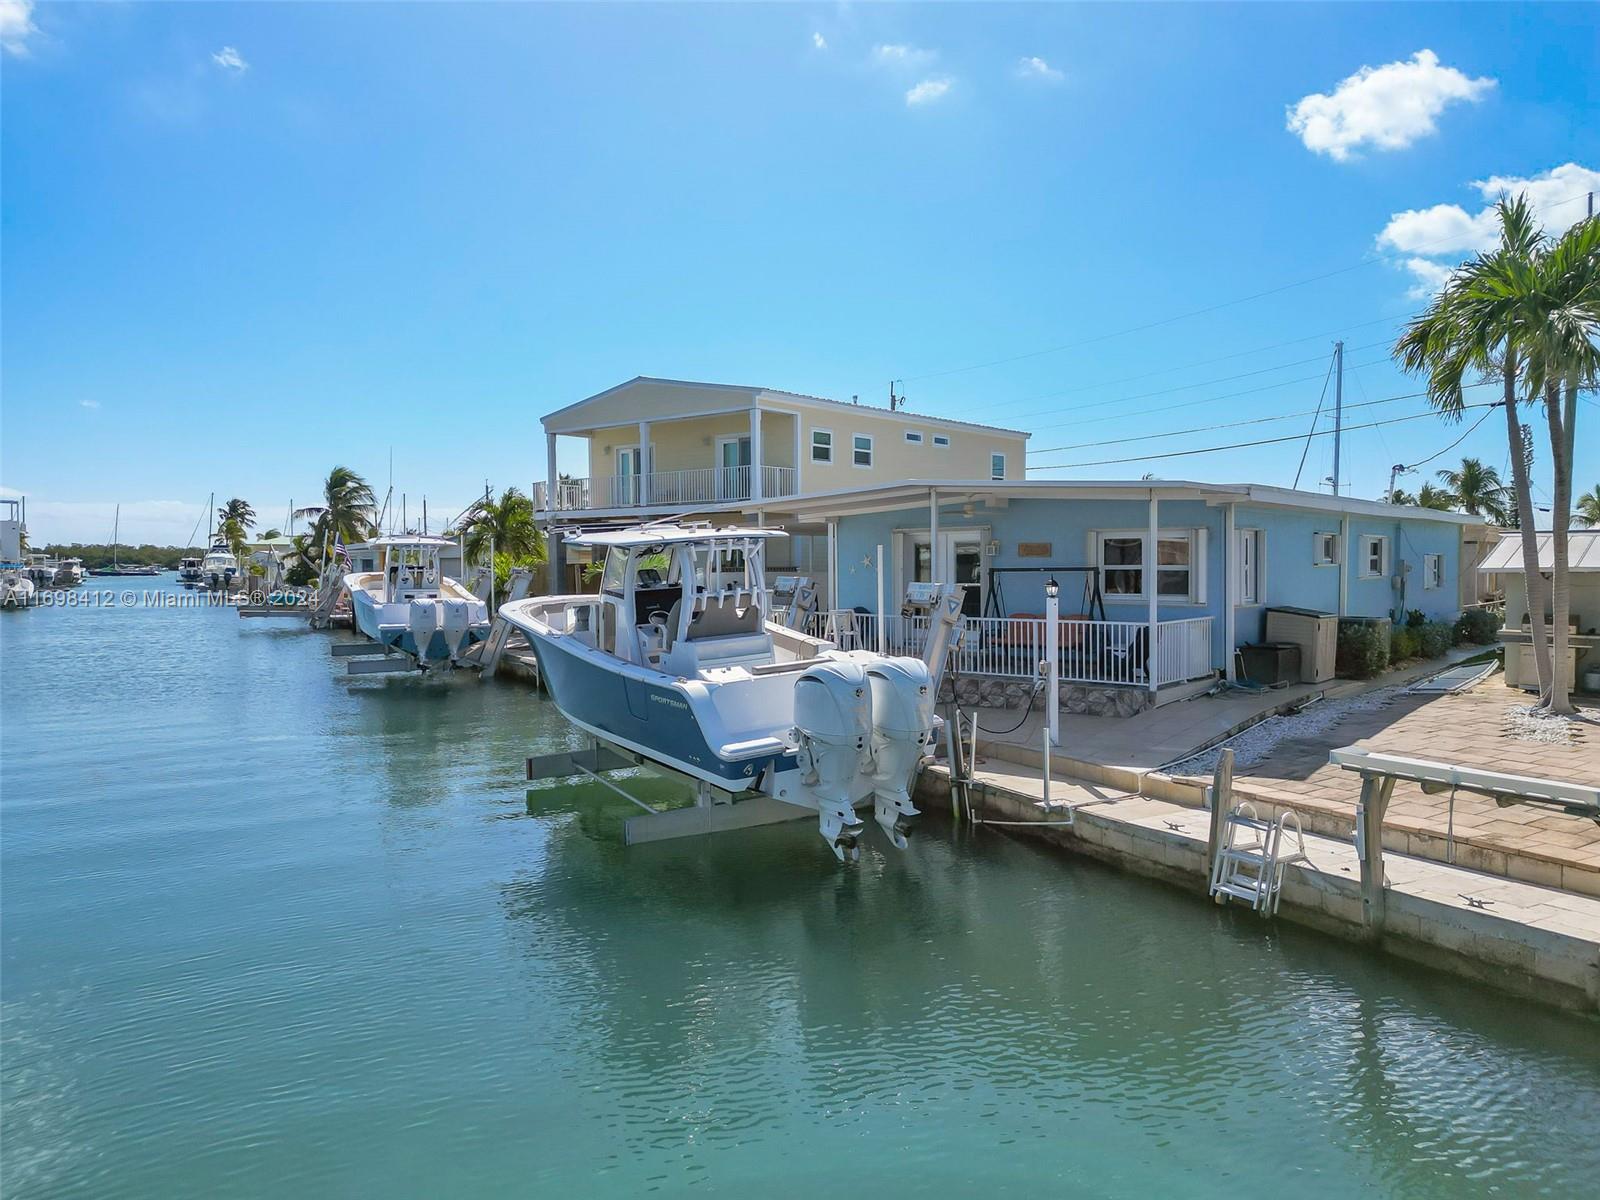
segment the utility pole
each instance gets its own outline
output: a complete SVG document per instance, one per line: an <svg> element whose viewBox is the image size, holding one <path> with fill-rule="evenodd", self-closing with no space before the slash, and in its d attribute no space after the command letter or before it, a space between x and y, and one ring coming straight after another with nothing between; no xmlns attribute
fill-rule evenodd
<svg viewBox="0 0 1600 1200"><path fill-rule="evenodd" d="M1342 404L1342 391L1344 343L1340 341L1335 343L1335 419L1332 478L1332 491L1335 496L1340 495L1341 481Z"/></svg>

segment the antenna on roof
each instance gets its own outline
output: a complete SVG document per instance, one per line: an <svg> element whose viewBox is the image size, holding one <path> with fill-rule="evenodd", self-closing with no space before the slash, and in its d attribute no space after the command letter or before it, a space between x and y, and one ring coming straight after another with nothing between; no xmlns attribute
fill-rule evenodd
<svg viewBox="0 0 1600 1200"><path fill-rule="evenodd" d="M904 380L891 380L889 387L889 408L891 412L896 411L905 404ZM898 384L899 390L898 396L896 390Z"/></svg>

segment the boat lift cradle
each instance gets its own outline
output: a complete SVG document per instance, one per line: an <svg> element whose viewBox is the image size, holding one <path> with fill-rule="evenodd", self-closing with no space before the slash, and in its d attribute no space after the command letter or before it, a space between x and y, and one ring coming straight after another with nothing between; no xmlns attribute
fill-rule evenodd
<svg viewBox="0 0 1600 1200"><path fill-rule="evenodd" d="M634 751L586 733L584 748L526 758L526 778L529 783L551 782L562 779L581 778L598 783L644 810L624 823L624 844L633 845L812 818L817 814L780 799L763 790L773 785L767 778L756 778L751 789L733 793L676 771ZM933 616L920 657L928 669L931 689L936 696L950 655L959 640L962 620L961 595L956 588L941 588L932 606ZM694 805L661 811L630 793L613 778L617 772L641 769L686 782L695 792Z"/></svg>

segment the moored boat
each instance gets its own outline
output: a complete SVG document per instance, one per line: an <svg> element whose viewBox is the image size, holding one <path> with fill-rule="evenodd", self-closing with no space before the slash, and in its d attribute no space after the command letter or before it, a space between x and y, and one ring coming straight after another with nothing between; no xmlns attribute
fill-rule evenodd
<svg viewBox="0 0 1600 1200"><path fill-rule="evenodd" d="M214 591L230 589L239 572L237 559L225 543L215 542L200 563L200 581L202 586Z"/></svg>
<svg viewBox="0 0 1600 1200"><path fill-rule="evenodd" d="M942 724L934 711L940 667L961 614L957 597L941 598L920 658L841 650L770 620L770 596L764 577L765 543L784 532L752 528L661 524L567 538L605 559L599 594L548 596L507 603L499 613L533 645L542 679L563 715L602 743L734 797L763 796L818 813L820 835L840 859L857 858L863 825L855 809L870 803L879 827L894 846L904 849L909 822L918 812L910 798L915 777Z"/></svg>
<svg viewBox="0 0 1600 1200"><path fill-rule="evenodd" d="M442 574L439 553L457 544L444 538L410 534L377 538L370 546L379 553L379 570L344 575L355 629L387 650L410 656L421 669L460 663L462 654L471 646L488 638L489 624L487 605L459 582Z"/></svg>

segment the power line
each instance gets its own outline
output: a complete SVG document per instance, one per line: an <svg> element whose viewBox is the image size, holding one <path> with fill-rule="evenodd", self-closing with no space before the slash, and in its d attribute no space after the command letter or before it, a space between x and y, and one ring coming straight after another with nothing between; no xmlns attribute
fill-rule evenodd
<svg viewBox="0 0 1600 1200"><path fill-rule="evenodd" d="M1328 369L1325 375L1318 402L1297 469L1293 487L1297 488L1311 444L1312 435L1315 431L1326 396L1328 383L1331 378L1333 369L1333 362L1330 358Z"/></svg>
<svg viewBox="0 0 1600 1200"><path fill-rule="evenodd" d="M1277 444L1299 440L1300 433L1284 436L1225 445L1113 459L1060 464L1043 464L1026 468L1027 470L1066 469L1090 466L1112 465L1197 455ZM1437 418L1437 413L1428 412L1346 427L1345 433L1432 417ZM1317 437L1331 436L1332 430L1324 430L1310 435ZM1463 408L1472 409L1495 406L1496 402L1488 405L1468 405Z"/></svg>
<svg viewBox="0 0 1600 1200"><path fill-rule="evenodd" d="M908 382L938 378L1007 364L1095 344L1133 333L1142 332L1277 294L1381 262L1408 257L1431 246L1454 240L1459 234L1452 234L1410 246L1404 251L1389 255L1380 254L1365 258L1353 264L1254 293L1157 320L1056 346L968 365L902 378ZM1586 192L1576 194L1547 206L1545 212L1586 196Z"/></svg>
<svg viewBox="0 0 1600 1200"><path fill-rule="evenodd" d="M1405 471L1414 471L1432 461L1453 450L1469 437L1492 414L1486 411L1479 419L1456 440L1439 452L1406 467ZM1487 406L1491 410L1500 406L1501 402L1496 402Z"/></svg>

